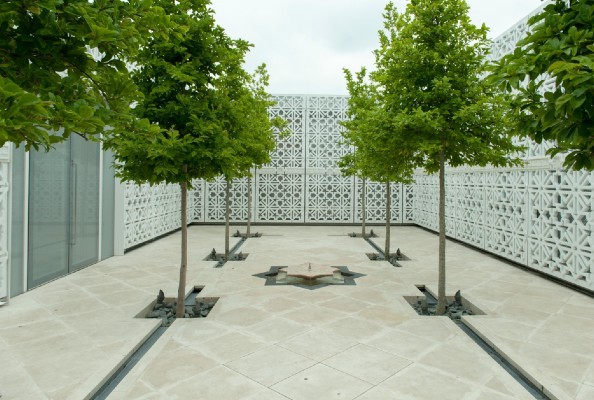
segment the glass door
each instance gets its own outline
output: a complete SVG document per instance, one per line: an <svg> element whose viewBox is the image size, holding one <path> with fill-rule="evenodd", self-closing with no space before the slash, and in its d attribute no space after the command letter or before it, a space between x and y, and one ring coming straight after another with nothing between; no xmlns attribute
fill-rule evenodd
<svg viewBox="0 0 594 400"><path fill-rule="evenodd" d="M74 134L71 138L71 181L72 186L70 192L72 197L70 211L70 270L72 272L83 267L96 263L98 259L99 211L99 162L100 152L98 143L86 140Z"/></svg>
<svg viewBox="0 0 594 400"><path fill-rule="evenodd" d="M98 258L99 168L99 144L73 135L68 141L58 144L50 152L38 151L31 151L29 169L29 233L28 256L28 287L31 288L96 262Z"/></svg>

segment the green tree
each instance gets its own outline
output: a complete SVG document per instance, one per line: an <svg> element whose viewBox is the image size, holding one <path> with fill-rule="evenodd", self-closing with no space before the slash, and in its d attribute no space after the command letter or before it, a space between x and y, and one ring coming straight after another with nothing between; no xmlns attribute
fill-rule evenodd
<svg viewBox="0 0 594 400"><path fill-rule="evenodd" d="M269 76L264 64L260 65L253 74L247 74L243 69L242 63L234 65L236 69L223 84L219 93L228 97L227 107L221 109L219 120L224 122L224 128L229 135L234 161L224 166L223 175L226 181L225 246L225 259L229 258L230 193L231 183L234 178L251 177L251 170L270 162L270 154L276 146L274 135L275 130L285 135L286 121L279 117L270 118L268 109L276 103L266 91L269 81Z"/></svg>
<svg viewBox="0 0 594 400"><path fill-rule="evenodd" d="M209 0L155 0L155 4L165 10L172 24L168 37L156 35L151 37L136 59L137 67L133 73L134 80L145 97L135 107L136 116L147 119L154 124L152 130L146 129L140 133L128 132L118 132L105 139L105 146L115 151L117 174L125 181L156 183L163 182L180 185L182 198L181 211L182 238L180 276L177 299L176 317L184 317L184 304L187 264L187 190L193 179L212 179L228 170L236 161L227 121L220 118L225 112L232 109L230 92L241 88L242 76L238 76L237 65L241 65L250 45L246 41L230 39L214 19Z"/></svg>
<svg viewBox="0 0 594 400"><path fill-rule="evenodd" d="M160 7L153 7L150 0L125 1L121 0L3 0L0 4L0 147L9 141L29 148L50 150L52 144L63 140L73 133L86 137L102 133L107 125L113 129L138 129L144 125L137 125L130 115L130 104L139 97L125 64L137 51L150 27L154 35L164 35L169 23Z"/></svg>
<svg viewBox="0 0 594 400"><path fill-rule="evenodd" d="M390 241L391 203L390 182L405 183L411 183L414 166L415 148L393 130L389 114L386 112L383 101L383 92L372 74L371 79L367 80L365 67L354 76L350 71L345 70L345 75L350 96L347 112L348 119L341 124L346 128L342 134L345 144L353 147L354 151L343 156L338 164L344 175L354 175L377 182L383 182L386 186L386 233L384 249L384 256L387 261L390 257Z"/></svg>
<svg viewBox="0 0 594 400"><path fill-rule="evenodd" d="M383 105L393 137L398 138L395 144L404 140L417 151L411 161L431 173L439 172L439 258L437 315L445 313L445 166L502 166L518 164L520 160L510 158L508 154L518 150L512 143L510 132L506 128L506 99L481 79L485 67L484 57L488 50L487 29L484 25L479 28L472 25L468 16L469 8L465 0L412 0L401 14L392 3L387 4L384 15L384 30L380 32L380 46L376 53L376 70L373 74L373 78L381 89Z"/></svg>
<svg viewBox="0 0 594 400"><path fill-rule="evenodd" d="M544 11L529 19L530 33L518 43L514 52L505 56L497 62L489 79L499 85L503 90L514 91L517 133L523 136L528 136L536 142L551 141L553 146L548 152L552 157L559 153L565 153L564 166L569 169L594 171L594 0L559 0L545 7ZM547 86L547 76L554 80L554 87Z"/></svg>

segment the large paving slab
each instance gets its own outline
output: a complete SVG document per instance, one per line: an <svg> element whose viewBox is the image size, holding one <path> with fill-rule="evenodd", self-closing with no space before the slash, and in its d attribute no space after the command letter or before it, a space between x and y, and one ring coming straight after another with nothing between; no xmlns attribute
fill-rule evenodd
<svg viewBox="0 0 594 400"><path fill-rule="evenodd" d="M412 258L399 269L384 261L370 261L365 254L374 250L363 239L346 236L354 227L257 226L264 236L247 240L240 250L250 255L245 262L228 262L221 269L202 259L214 248L221 250L224 239L222 226L191 226L187 291L195 285L205 286L201 294L220 298L207 319L176 320L111 394L110 399L379 399L529 399L533 397L447 317L418 317L403 297L421 295L414 285L423 285L435 292L437 285L437 236L417 227L392 227L391 245ZM179 232L117 257L112 258L14 298L10 306L0 308L0 350L2 366L0 393L3 399L82 399L88 397L158 325L156 321L133 318L163 289L168 296L177 292L179 256ZM458 291L488 315L465 317L468 324L556 399L591 399L594 388L594 299L456 243L447 242L448 294ZM266 286L260 275L272 267L304 264L344 266L361 275L352 286L325 286L313 290L294 286ZM382 229L374 226L378 244L383 244Z"/></svg>

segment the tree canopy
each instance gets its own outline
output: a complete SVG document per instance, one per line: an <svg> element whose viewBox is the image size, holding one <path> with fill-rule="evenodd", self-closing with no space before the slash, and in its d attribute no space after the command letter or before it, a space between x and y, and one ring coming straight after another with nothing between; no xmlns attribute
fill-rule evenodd
<svg viewBox="0 0 594 400"><path fill-rule="evenodd" d="M551 156L566 152L564 166L576 170L594 170L594 0L558 0L546 6L543 11L529 19L530 31L525 38L519 41L514 52L503 57L494 67L490 80L506 90L514 92L515 100L513 104L517 119L515 124L518 134L528 136L537 142L551 141L553 146L548 152ZM549 77L555 81L553 87L547 86L547 81Z"/></svg>
<svg viewBox="0 0 594 400"><path fill-rule="evenodd" d="M520 149L512 144L512 133L507 127L507 97L481 79L485 73L485 59L489 46L486 36L487 28L473 26L468 15L469 8L465 0L411 0L401 14L392 3L387 4L384 14L384 28L380 33L380 46L375 52L375 70L370 73L371 86L362 85L363 73L355 79L349 78L349 84L363 94L356 99L356 107L366 111L349 122L358 135L367 137L374 145L363 144L370 149L370 157L376 157L380 170L386 171L398 164L400 171L406 171L419 166L429 173L439 172L439 269L437 314L443 314L445 308L445 166L505 166L519 164L519 160L508 155ZM352 162L366 168L367 164L354 154Z"/></svg>
<svg viewBox="0 0 594 400"><path fill-rule="evenodd" d="M408 144L392 131L388 113L385 112L382 93L378 88L377 83L368 79L366 69L364 68L354 76L351 71L345 70L345 74L349 96L347 114L348 119L341 123L346 129L341 133L345 144L353 147L353 151L344 155L338 163L344 175L355 175L378 182L392 182L411 183L414 166L412 159L414 153Z"/></svg>
<svg viewBox="0 0 594 400"><path fill-rule="evenodd" d="M132 77L143 96L134 108L134 113L139 119L140 131L120 131L106 136L104 143L106 147L115 150L116 174L125 181L154 184L162 182L180 184L182 197L181 217L182 239L182 257L176 315L183 318L187 263L187 230L186 207L187 188L195 178L209 180L222 174L228 179L249 172L249 166L266 162L274 145L272 127L283 125L280 119L269 120L267 107L272 104L265 90L268 75L262 65L253 76L243 70L245 56L251 45L243 40L230 38L216 22L208 0L154 0L155 5L163 9L169 20L170 28L167 35L150 35L136 57Z"/></svg>
<svg viewBox="0 0 594 400"><path fill-rule="evenodd" d="M146 35L166 35L168 20L159 7L153 7L151 0L126 1L122 0L3 0L0 4L0 146L8 142L24 144L26 148L45 149L75 133L86 137L102 133L107 125L114 129L136 129L145 125L135 125L130 116L130 104L139 96L131 80L126 64L143 43Z"/></svg>

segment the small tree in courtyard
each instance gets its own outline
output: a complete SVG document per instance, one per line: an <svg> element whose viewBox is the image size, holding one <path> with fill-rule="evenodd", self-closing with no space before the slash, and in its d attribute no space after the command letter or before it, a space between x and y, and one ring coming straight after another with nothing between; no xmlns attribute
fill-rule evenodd
<svg viewBox="0 0 594 400"><path fill-rule="evenodd" d="M163 8L173 24L168 37L156 36L150 37L147 44L138 56L134 79L144 96L135 108L135 113L161 128L157 131L148 131L143 134L124 132L106 138L105 146L114 150L117 162L117 174L124 180L154 184L163 182L181 185L181 220L182 236L180 276L177 299L176 317L184 317L184 307L187 264L187 190L194 178L212 179L229 169L236 160L226 123L221 118L222 110L229 110L232 99L229 95L232 81L236 87L242 87L243 79L236 66L241 64L249 47L249 43L239 40L231 40L215 22L209 0L155 0L155 4Z"/></svg>
<svg viewBox="0 0 594 400"><path fill-rule="evenodd" d="M505 56L495 65L491 80L506 90L515 92L514 110L517 117L516 123L517 133L523 136L527 135L538 143L547 140L552 141L553 146L548 152L552 157L558 153L566 153L564 165L569 169L594 171L594 0L558 0L545 7L544 11L528 20L531 30L526 37L519 42L514 52ZM554 79L554 87L547 87L547 76Z"/></svg>
<svg viewBox="0 0 594 400"><path fill-rule="evenodd" d="M414 147L394 132L382 102L382 94L374 81L366 82L366 70L362 69L354 78L350 71L344 71L350 96L347 114L349 119L342 123L346 129L342 134L346 144L354 147L354 151L344 156L339 163L344 174L361 176L386 185L386 234L384 250L385 260L390 258L390 243L391 199L390 182L411 183L414 165Z"/></svg>
<svg viewBox="0 0 594 400"><path fill-rule="evenodd" d="M376 53L376 69L372 77L381 89L383 107L388 116L387 120L394 136L416 148L415 162L429 173L439 172L439 253L438 304L436 312L439 316L445 312L445 166L478 165L506 166L519 163L519 159L509 159L508 154L518 150L513 144L504 118L507 105L504 98L481 80L481 76L484 72L484 57L488 50L485 26L478 28L471 24L468 14L469 8L465 0L412 0L400 14L392 3L387 4L384 15L384 30L380 32L380 46Z"/></svg>
<svg viewBox="0 0 594 400"><path fill-rule="evenodd" d="M241 64L239 64L234 67L238 70L232 75L233 79L225 81L220 92L230 99L226 107L220 110L220 120L231 139L229 143L235 161L226 165L222 171L226 181L225 212L226 227L225 232L225 259L229 258L230 191L231 182L233 178L251 177L251 171L253 167L260 167L270 161L270 153L275 149L274 129L279 130L283 134L286 123L281 117L270 118L268 109L274 104L266 90L269 80L269 76L264 65L259 66L253 75L246 74ZM243 77L239 81L236 77Z"/></svg>

